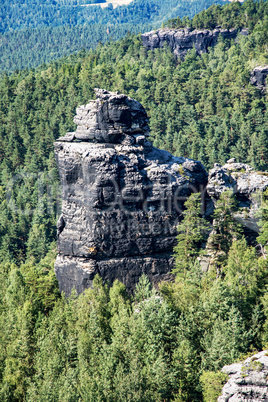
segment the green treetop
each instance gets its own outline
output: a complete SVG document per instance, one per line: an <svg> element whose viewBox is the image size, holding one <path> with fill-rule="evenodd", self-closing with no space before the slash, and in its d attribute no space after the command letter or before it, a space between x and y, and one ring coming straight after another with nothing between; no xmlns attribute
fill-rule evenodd
<svg viewBox="0 0 268 402"><path fill-rule="evenodd" d="M186 273L186 272L194 262L200 251L202 242L205 240L209 227L208 223L201 215L201 197L200 193L192 193L185 203L186 210L183 214L184 216L182 221L177 228L179 233L177 237L178 243L174 248L175 254L175 266L174 273Z"/></svg>

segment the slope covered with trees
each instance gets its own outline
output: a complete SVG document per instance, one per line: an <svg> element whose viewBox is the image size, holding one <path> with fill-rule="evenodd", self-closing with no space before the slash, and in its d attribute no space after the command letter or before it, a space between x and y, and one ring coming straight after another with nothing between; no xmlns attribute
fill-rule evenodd
<svg viewBox="0 0 268 402"><path fill-rule="evenodd" d="M251 164L256 170L267 170L267 146L268 136L267 94L250 84L250 70L257 64L266 63L267 57L264 41L266 31L261 20L248 37L241 37L238 42L227 43L221 42L207 54L197 57L194 51L189 53L183 62L176 61L168 49L158 49L153 52L145 50L138 36L128 36L121 41L104 45L88 53L82 52L38 69L18 72L10 76L4 75L0 81L0 117L1 121L0 138L0 151L2 198L3 213L1 217L1 247L3 258L20 258L27 253L27 247L37 247L35 238L41 238L37 245L42 251L40 257L45 255L48 245L55 235L56 193L48 198L40 196L40 186L49 187L48 182L57 176L54 158L53 140L74 128L72 121L77 105L84 104L94 96L93 88L97 87L121 91L140 101L145 107L150 118L151 136L154 145L168 150L175 154L198 159L209 169L216 162L223 164L229 157L236 157L238 161ZM14 197L14 208L8 207L5 192L8 187L11 201ZM13 185L10 181L15 174L24 174L17 177ZM25 210L25 214L18 214L16 207Z"/></svg>
<svg viewBox="0 0 268 402"><path fill-rule="evenodd" d="M186 17L183 20L179 17L171 19L164 24L165 26L175 28L188 27L192 29L214 29L218 26L225 28L247 28L251 31L258 25L262 25L267 23L267 2L264 0L260 1L248 0L241 3L238 1L223 5L213 5L206 10L205 9L196 15L191 19Z"/></svg>
<svg viewBox="0 0 268 402"><path fill-rule="evenodd" d="M68 0L64 1L42 0L37 1L33 0L24 1L20 0L11 3L7 0L2 0L0 8L0 14L1 18L0 27L0 32L3 32L25 28L38 28L44 26L52 27L66 25L71 26L96 23L107 24L107 23L116 24L126 23L139 24L150 22L156 22L161 23L169 18L179 15L188 15L192 17L198 12L210 6L215 1L207 0L197 1L195 0L190 3L185 0L155 0L151 1L145 0L134 0L128 5L115 8L112 5L103 9L99 6L93 6L87 7L84 5L92 3L85 0Z"/></svg>
<svg viewBox="0 0 268 402"><path fill-rule="evenodd" d="M115 8L111 5L103 9L99 6L85 6L91 2L82 0L54 1L37 1L27 0L27 2L22 1L10 2L5 0L0 3L0 70L11 71L27 67L36 67L44 62L49 62L65 55L71 54L84 48L89 49L95 48L99 41L104 42L118 39L124 36L127 32L136 33L149 30L154 26L158 26L169 18L178 16L182 17L188 15L192 17L198 12L208 7L212 4L222 4L223 0L194 0L190 2L183 0L135 0L128 5Z"/></svg>
<svg viewBox="0 0 268 402"><path fill-rule="evenodd" d="M0 43L0 69L7 72L40 66L40 65L73 53L78 51L92 49L96 48L98 44L117 40L125 36L130 32L134 33L138 33L142 31L148 31L153 27L149 24L133 25L129 23L123 23L121 24L92 24L73 26L66 25L58 27L47 28L45 27L32 29L28 28L20 30L9 32L3 34Z"/></svg>
<svg viewBox="0 0 268 402"><path fill-rule="evenodd" d="M120 41L99 46L93 51L79 53L31 70L18 71L9 76L4 74L0 80L0 274L1 279L0 302L0 399L4 401L126 401L212 401L225 378L217 370L252 350L264 348L268 340L267 259L253 248L249 247L232 220L233 201L227 193L223 195L215 211L215 220L218 226L210 247L216 258L207 274L200 270L198 258L202 257L202 242L207 233L194 231L193 236L184 236L187 227L195 222L205 229L207 225L199 214L199 201L197 195L189 201L178 239L177 261L184 259L186 265L177 264L175 284L163 284L158 294L151 290L146 278L142 278L133 299L127 295L122 284L115 283L110 289L95 278L94 289L78 297L74 295L67 301L58 294L53 268L55 253L55 232L59 201L58 177L53 150L54 139L75 128L72 121L77 104L84 104L93 97L93 87L100 87L125 93L140 101L145 107L150 118L152 140L156 146L167 149L175 154L200 159L208 169L216 162L223 163L230 157L251 164L255 169L268 170L268 131L267 92L262 92L249 83L250 71L254 66L267 63L266 40L266 13L250 30L250 35L231 43L220 41L214 49L200 57L191 51L183 62L176 61L168 49L148 51L143 47L139 36L130 35ZM259 242L264 248L267 242L267 195L264 195L263 226ZM266 3L253 3L257 10L248 11L248 19L253 19L259 7L266 8ZM220 226L222 213L229 218L227 227ZM219 259L218 244L223 252Z"/></svg>
<svg viewBox="0 0 268 402"><path fill-rule="evenodd" d="M18 266L8 263L0 265L1 289L0 341L1 345L0 396L3 401L122 401L138 402L157 401L181 401L185 402L200 401L216 401L226 377L219 371L223 365L234 362L243 355L263 348L267 341L268 310L267 305L268 296L267 289L268 280L266 259L257 255L255 248L248 247L243 237L238 238L232 231L228 254L220 261L221 275L213 264L208 272L201 271L198 261L198 243L195 247L195 257L184 267L177 266L177 275L175 283L162 283L158 292L152 289L146 277L142 276L133 296L129 296L120 282L115 281L112 287L103 284L101 278L95 277L93 287L78 297L73 293L68 300L58 294L53 268L53 250L37 264L32 260ZM186 227L190 214L197 226L199 220L200 208L195 194L189 198L182 229ZM231 195L223 193L216 208L216 216L226 213L221 205L232 205ZM190 237L180 235L179 241L187 246ZM180 249L176 255L180 260Z"/></svg>

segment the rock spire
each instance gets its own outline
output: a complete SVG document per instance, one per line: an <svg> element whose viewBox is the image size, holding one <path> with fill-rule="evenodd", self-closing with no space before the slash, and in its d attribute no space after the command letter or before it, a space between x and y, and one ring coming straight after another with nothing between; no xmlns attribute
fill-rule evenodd
<svg viewBox="0 0 268 402"><path fill-rule="evenodd" d="M125 95L96 89L96 100L91 101L85 106L80 106L74 119L78 129L73 133L69 133L55 142L55 151L62 188L62 213L58 222L58 255L55 265L55 269L61 291L69 294L74 286L79 294L90 285L97 272L106 281L121 280L129 290L134 287L142 273L146 273L154 283L169 277L173 264L172 251L176 241L176 227L182 216L183 203L192 191L198 191L207 185L207 173L201 163L190 159L172 156L169 152L154 148L148 139L149 134L148 119L145 111L141 104Z"/></svg>

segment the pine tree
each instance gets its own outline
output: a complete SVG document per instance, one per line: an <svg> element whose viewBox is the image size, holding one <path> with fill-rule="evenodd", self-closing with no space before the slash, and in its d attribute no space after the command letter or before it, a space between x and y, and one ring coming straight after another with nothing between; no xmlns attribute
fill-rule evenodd
<svg viewBox="0 0 268 402"><path fill-rule="evenodd" d="M222 265L227 260L228 253L233 241L242 237L242 230L240 226L235 219L233 213L235 212L236 206L235 200L233 195L231 191L227 191L222 193L219 199L216 204L213 217L213 230L209 238L207 247L210 251L213 257L212 264L216 267L218 275L220 273Z"/></svg>
<svg viewBox="0 0 268 402"><path fill-rule="evenodd" d="M178 226L178 231L179 233L177 237L178 243L174 248L175 256L175 268L173 272L178 274L182 274L185 276L186 272L194 262L200 252L202 243L206 238L209 227L208 223L201 215L201 197L200 193L192 193L185 203L186 210L183 214L184 216L182 222Z"/></svg>

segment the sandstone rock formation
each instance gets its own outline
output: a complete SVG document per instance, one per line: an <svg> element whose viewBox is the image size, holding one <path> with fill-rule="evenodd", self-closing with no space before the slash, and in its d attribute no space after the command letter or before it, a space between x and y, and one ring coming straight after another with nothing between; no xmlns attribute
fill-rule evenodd
<svg viewBox="0 0 268 402"><path fill-rule="evenodd" d="M154 148L148 139L149 134L148 119L145 111L140 103L124 95L96 89L96 100L90 102L85 106L80 106L74 119L77 125L76 131L58 139L55 143L55 152L60 176L62 191L62 213L58 221L58 255L55 265L55 269L61 291L69 294L74 286L79 294L90 285L95 275L99 273L105 281L118 279L124 283L129 290L133 289L142 273L146 273L154 283L169 278L173 265L172 251L176 241L176 228L182 217L183 204L191 192L202 191L206 217L211 216L216 202L223 191L230 190L236 195L239 208L235 216L238 221L244 225L245 233L253 245L259 231L257 212L261 202L261 192L268 188L268 175L254 171L249 165L237 163L233 157L223 166L216 163L208 175L200 162L180 157L174 157L168 152Z"/></svg>
<svg viewBox="0 0 268 402"><path fill-rule="evenodd" d="M55 269L61 291L69 294L74 286L78 293L91 286L94 275L98 272L105 281L118 279L124 283L128 289L132 289L144 271L154 283L169 277L173 262L172 251L176 241L176 227L180 219L184 201L192 191L198 191L207 184L207 173L201 163L185 158L174 157L168 152L154 148L147 139L149 132L147 115L143 107L136 101L124 95L96 89L96 100L78 108L74 120L78 126L74 133L69 133L55 142L55 152L60 176L62 191L62 214L58 222L58 255L55 265Z"/></svg>
<svg viewBox="0 0 268 402"><path fill-rule="evenodd" d="M195 47L197 54L207 53L209 47L214 47L216 44L220 35L225 39L236 39L239 32L242 35L247 35L247 30L233 29L224 29L218 28L211 31L209 30L191 30L186 28L182 29L174 29L164 28L149 32L142 35L143 44L149 51L157 48L161 48L165 45L169 46L176 57L183 60L188 51Z"/></svg>
<svg viewBox="0 0 268 402"><path fill-rule="evenodd" d="M266 87L266 80L268 73L268 66L258 66L260 67L256 67L251 73L251 77L250 80L251 84L255 85L260 89L264 90Z"/></svg>
<svg viewBox="0 0 268 402"><path fill-rule="evenodd" d="M223 388L222 395L218 398L218 402L235 402L246 401L251 402L268 401L268 384L267 380L268 372L268 351L262 351L247 359L242 363L238 363L223 367L222 371L229 375L229 379Z"/></svg>
<svg viewBox="0 0 268 402"><path fill-rule="evenodd" d="M268 188L268 176L261 172L254 171L253 168L246 164L242 163L235 163L234 159L231 159L223 166L218 165L210 170L208 179L207 192L212 199L214 204L220 196L222 192L230 190L235 194L239 209L235 216L238 221L246 228L249 236L256 236L259 231L257 211L259 210L261 202L261 193Z"/></svg>

